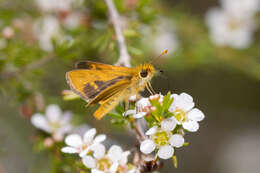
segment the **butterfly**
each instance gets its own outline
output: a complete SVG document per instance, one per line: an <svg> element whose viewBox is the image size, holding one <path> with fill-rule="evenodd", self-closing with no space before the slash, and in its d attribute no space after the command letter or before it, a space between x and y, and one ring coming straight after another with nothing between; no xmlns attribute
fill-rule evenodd
<svg viewBox="0 0 260 173"><path fill-rule="evenodd" d="M76 69L66 73L66 79L72 91L79 95L83 99L88 102L88 105L100 104L99 108L94 112L94 116L96 119L100 119L115 108L119 102L124 100L127 104L129 96L137 95L141 91L142 91L146 88L152 94L156 94L151 86L150 82L156 72L152 64L142 64L138 66L132 68L105 64L95 62L87 61L83 61L76 64Z"/></svg>

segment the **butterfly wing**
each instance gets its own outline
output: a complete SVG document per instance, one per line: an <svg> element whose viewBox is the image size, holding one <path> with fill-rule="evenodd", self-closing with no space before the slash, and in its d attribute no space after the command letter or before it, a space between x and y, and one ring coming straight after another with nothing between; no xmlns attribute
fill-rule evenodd
<svg viewBox="0 0 260 173"><path fill-rule="evenodd" d="M97 103L101 104L97 111L93 115L98 119L100 119L114 108L124 96L127 89L130 85L132 76L123 72L118 72L110 70L90 70L81 69L77 70L74 70L66 73L66 78L68 83L73 91L87 101L88 105L97 104Z"/></svg>
<svg viewBox="0 0 260 173"><path fill-rule="evenodd" d="M111 65L100 63L89 61L81 61L77 63L76 62L75 68L77 69L81 69L98 70L110 70L124 72L131 72L132 70L132 69L128 67L124 67L120 66Z"/></svg>
<svg viewBox="0 0 260 173"><path fill-rule="evenodd" d="M132 76L123 72L117 72L109 70L90 70L80 69L78 70L74 70L66 73L66 78L68 83L73 91L80 96L85 100L89 102L89 104L93 103L93 104L98 102L103 99L101 98L103 97L98 97L97 96L105 92L106 94L112 91L114 92L118 90L123 86L129 84ZM95 101L96 96L98 100ZM105 95L104 93L103 96Z"/></svg>

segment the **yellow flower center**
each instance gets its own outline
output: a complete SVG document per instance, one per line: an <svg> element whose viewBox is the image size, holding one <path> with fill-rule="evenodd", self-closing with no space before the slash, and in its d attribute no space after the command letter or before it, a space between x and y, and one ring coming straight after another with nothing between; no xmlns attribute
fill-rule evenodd
<svg viewBox="0 0 260 173"><path fill-rule="evenodd" d="M81 147L82 151L86 149L88 146L87 144L83 144Z"/></svg>
<svg viewBox="0 0 260 173"><path fill-rule="evenodd" d="M177 110L176 112L175 110L174 116L178 122L179 121L181 123L185 122L187 120L186 113L181 110Z"/></svg>
<svg viewBox="0 0 260 173"><path fill-rule="evenodd" d="M61 125L59 122L50 122L50 126L53 128L58 129L62 126Z"/></svg>
<svg viewBox="0 0 260 173"><path fill-rule="evenodd" d="M163 130L159 131L152 136L153 141L158 145L160 146L165 145L169 143L169 137L170 137L169 133L168 133L165 131L161 131Z"/></svg>
<svg viewBox="0 0 260 173"><path fill-rule="evenodd" d="M232 30L233 31L238 29L238 27L239 29L242 24L242 23L243 22L238 19L234 17L233 17L229 19L231 20L228 21L228 25L231 31Z"/></svg>
<svg viewBox="0 0 260 173"><path fill-rule="evenodd" d="M97 166L98 164L98 169L104 171L109 170L109 169L111 165L111 164L108 158L103 158L99 160L98 159L98 163Z"/></svg>

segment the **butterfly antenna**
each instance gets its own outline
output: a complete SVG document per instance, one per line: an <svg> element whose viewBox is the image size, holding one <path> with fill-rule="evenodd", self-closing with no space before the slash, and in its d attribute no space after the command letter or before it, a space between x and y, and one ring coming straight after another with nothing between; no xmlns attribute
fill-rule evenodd
<svg viewBox="0 0 260 173"><path fill-rule="evenodd" d="M159 58L168 53L168 49L164 49L159 56L152 58L151 63L154 64L155 60L159 59Z"/></svg>

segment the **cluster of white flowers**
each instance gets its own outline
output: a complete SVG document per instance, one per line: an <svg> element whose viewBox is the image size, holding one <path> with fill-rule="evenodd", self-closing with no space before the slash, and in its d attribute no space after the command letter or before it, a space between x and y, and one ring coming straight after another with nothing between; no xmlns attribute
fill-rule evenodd
<svg viewBox="0 0 260 173"><path fill-rule="evenodd" d="M92 173L117 173L115 172L124 173L139 173L139 169L132 164L128 163L128 157L130 153L129 151L123 151L121 147L116 145L111 146L107 152L105 146L101 143L106 140L106 135L102 134L96 135L96 129L92 128L86 131L82 136L74 132L79 131L77 127L72 126L71 121L72 116L71 112L67 111L63 113L62 112L58 105L54 105L49 105L46 109L46 115L39 113L34 114L31 118L31 121L34 126L52 135L52 138L47 137L44 142L47 146L51 146L54 141L61 141L64 139L64 135L69 134L65 139L66 146L61 149L62 152L72 154L77 153L81 158L84 165L91 170ZM89 127L85 125L85 126L81 128L88 129Z"/></svg>
<svg viewBox="0 0 260 173"><path fill-rule="evenodd" d="M82 162L87 168L91 169L92 173L136 173L140 172L133 166L129 166L128 161L128 155L131 153L128 151L123 151L121 147L116 145L111 146L107 152L105 146L101 143L106 139L106 135L102 134L98 135L94 137L96 134L96 130L97 129L93 128L85 132L83 138L77 134L73 134L69 135L65 138L65 142L68 146L62 148L62 152L67 153L78 153L81 158L82 158Z"/></svg>
<svg viewBox="0 0 260 173"><path fill-rule="evenodd" d="M210 31L210 35L212 40L215 44L225 46L229 46L240 49L247 48L250 46L253 40L253 32L257 29L255 15L259 11L260 7L260 0L220 0L221 4L221 8L216 7L209 10L206 15L206 23Z"/></svg>
<svg viewBox="0 0 260 173"><path fill-rule="evenodd" d="M173 94L169 97L173 99L173 101L167 110L171 113L171 116L166 118L162 116L158 118L159 123L150 128L146 133L147 137L140 145L140 149L143 153L148 154L153 153L151 152L156 151L158 156L162 159L167 159L171 158L174 154L174 148L178 148L184 145L184 131L195 132L200 128L198 122L204 120L204 114L198 109L194 107L195 105L191 96L185 93L179 94L181 95ZM156 111L156 108L152 105L151 101L157 99L160 104L164 104L163 103L164 96L160 95L155 95L148 98L143 98L136 103L136 109L127 111L125 115L133 114L135 118L147 117L152 116L150 112Z"/></svg>
<svg viewBox="0 0 260 173"><path fill-rule="evenodd" d="M62 28L64 27L68 29L73 29L78 27L83 17L79 10L73 10L77 7L81 7L83 3L83 0L54 0L56 1L48 0L36 0L35 2L40 9L43 13L42 17L36 20L34 24L34 32L35 36L39 41L39 45L42 50L50 52L53 50L53 39L59 44L66 42L71 46L74 41L72 37L68 35L64 34Z"/></svg>
<svg viewBox="0 0 260 173"><path fill-rule="evenodd" d="M39 113L34 114L31 118L31 121L34 126L46 132L46 133L50 133L55 141L59 141L63 140L64 135L70 133L73 128L71 121L72 113L68 111L67 111L63 113L62 112L58 105L57 105L51 104L53 105L49 105L46 109L46 115Z"/></svg>
<svg viewBox="0 0 260 173"><path fill-rule="evenodd" d="M46 12L51 11L49 12L62 11L70 11L74 5L75 6L77 7L83 4L83 0L52 0L35 0L36 2L36 3L40 9Z"/></svg>

